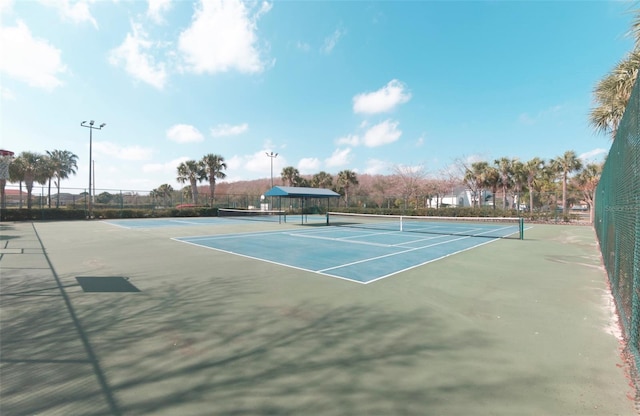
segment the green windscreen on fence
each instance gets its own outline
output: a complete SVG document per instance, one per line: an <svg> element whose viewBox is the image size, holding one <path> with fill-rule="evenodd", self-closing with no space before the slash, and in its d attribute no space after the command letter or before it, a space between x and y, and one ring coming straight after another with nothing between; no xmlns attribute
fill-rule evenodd
<svg viewBox="0 0 640 416"><path fill-rule="evenodd" d="M596 192L595 201L595 219L594 224L611 287L623 329L626 343L626 351L635 367L636 372L635 377L637 392L640 399L640 378L637 373L640 369L640 191L640 89L637 81L608 155Z"/></svg>

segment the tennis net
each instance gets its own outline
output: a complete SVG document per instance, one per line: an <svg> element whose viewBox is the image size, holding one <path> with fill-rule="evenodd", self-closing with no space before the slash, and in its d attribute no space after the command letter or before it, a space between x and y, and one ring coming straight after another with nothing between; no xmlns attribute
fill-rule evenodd
<svg viewBox="0 0 640 416"><path fill-rule="evenodd" d="M327 225L361 228L376 230L413 232L433 234L454 235L478 237L524 239L524 218L494 217L452 217L418 216L389 215L379 214L364 214L327 212Z"/></svg>
<svg viewBox="0 0 640 416"><path fill-rule="evenodd" d="M218 211L218 217L246 220L269 221L286 222L286 212L282 210L257 210L241 209L219 208Z"/></svg>

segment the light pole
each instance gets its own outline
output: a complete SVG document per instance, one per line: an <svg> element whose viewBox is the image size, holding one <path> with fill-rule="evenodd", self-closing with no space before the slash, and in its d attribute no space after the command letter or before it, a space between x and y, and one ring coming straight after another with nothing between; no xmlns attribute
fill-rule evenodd
<svg viewBox="0 0 640 416"><path fill-rule="evenodd" d="M274 185L273 180L273 163L274 159L278 156L278 153L274 153L272 150L271 152L267 152L266 155L270 158L271 166L271 187L272 189ZM270 206L271 204L270 209L273 209L273 197L271 197Z"/></svg>
<svg viewBox="0 0 640 416"><path fill-rule="evenodd" d="M95 128L95 130L100 130L107 125L103 123L98 127L94 127L95 122L96 121L92 120L88 122L84 120L81 124L82 127L90 128L90 136L89 159L89 182L88 193L89 191L88 200L88 207L89 219L93 218L92 211L92 132Z"/></svg>
<svg viewBox="0 0 640 416"><path fill-rule="evenodd" d="M271 160L271 187L273 188L274 185L273 180L273 161L278 155L278 153L274 153L272 150L271 152L267 152L266 154Z"/></svg>

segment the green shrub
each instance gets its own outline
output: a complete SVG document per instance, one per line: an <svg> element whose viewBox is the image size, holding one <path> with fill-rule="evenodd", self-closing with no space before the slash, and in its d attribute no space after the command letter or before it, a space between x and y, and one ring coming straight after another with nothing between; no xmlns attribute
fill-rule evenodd
<svg viewBox="0 0 640 416"><path fill-rule="evenodd" d="M104 208L100 207L93 209L93 218L98 219L144 218L181 217L206 217L217 216L217 208L202 207L187 209L165 209L143 208ZM84 209L64 208L41 208L29 210L25 208L19 209L3 209L1 220L6 221L63 220L86 220L89 212Z"/></svg>

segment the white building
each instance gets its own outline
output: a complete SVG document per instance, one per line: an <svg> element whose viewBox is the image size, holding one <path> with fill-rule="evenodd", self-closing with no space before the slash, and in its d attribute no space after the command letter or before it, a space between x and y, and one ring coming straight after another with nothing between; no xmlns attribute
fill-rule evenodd
<svg viewBox="0 0 640 416"><path fill-rule="evenodd" d="M456 207L471 207L476 205L477 195L466 187L459 187L454 189L452 193L441 197L440 204L442 205ZM489 191L483 189L480 194L481 196L481 205L491 205L492 198L493 194Z"/></svg>

